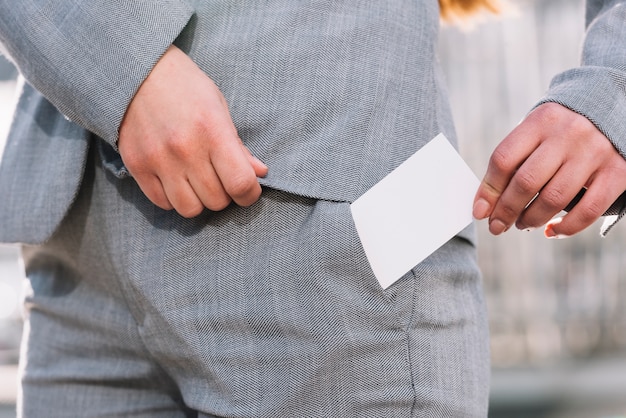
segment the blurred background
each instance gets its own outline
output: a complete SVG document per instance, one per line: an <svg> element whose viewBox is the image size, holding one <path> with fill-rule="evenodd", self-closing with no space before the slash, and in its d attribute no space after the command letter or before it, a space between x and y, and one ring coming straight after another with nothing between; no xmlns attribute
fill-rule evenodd
<svg viewBox="0 0 626 418"><path fill-rule="evenodd" d="M490 417L601 418L626 417L626 256L626 221L622 221L605 239L599 236L600 223L569 239L556 241L543 238L542 231L524 232L513 230L497 238L487 235L486 223L479 223L479 253L490 317L493 372ZM469 29L443 27L440 36L440 57L447 79L462 155L478 176L482 176L492 149L524 116L542 95L554 74L578 64L584 24L584 0L511 0L516 9L497 19L489 18ZM22 277L16 246L0 246L0 418L15 416L14 409L18 351L21 329L20 310L18 303ZM16 71L0 56L0 138L4 138L9 122L14 95Z"/></svg>
<svg viewBox="0 0 626 418"><path fill-rule="evenodd" d="M549 417L553 418L626 417L626 223L618 224L606 238L599 237L600 221L577 236L563 240L546 240L541 229L530 232L512 230L500 237L488 236L486 222L478 223L480 260L489 310L493 372L490 417ZM541 97L555 74L578 64L584 25L584 0L519 0L512 3L517 11L498 19L489 19L469 30L447 27L442 30L440 41L440 58L446 74L462 155L478 176L482 177L492 150Z"/></svg>

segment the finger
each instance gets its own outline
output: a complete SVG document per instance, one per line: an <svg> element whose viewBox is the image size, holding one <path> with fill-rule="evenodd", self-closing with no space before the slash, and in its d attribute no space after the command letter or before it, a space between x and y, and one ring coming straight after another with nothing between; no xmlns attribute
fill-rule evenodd
<svg viewBox="0 0 626 418"><path fill-rule="evenodd" d="M202 167L197 167L189 177L189 183L204 206L209 209L215 211L223 210L230 204L232 200L225 190L212 165L206 162Z"/></svg>
<svg viewBox="0 0 626 418"><path fill-rule="evenodd" d="M158 177L154 175L144 175L138 177L134 176L136 182L146 197L153 203L160 208L166 210L172 210L174 207L169 200Z"/></svg>
<svg viewBox="0 0 626 418"><path fill-rule="evenodd" d="M534 133L530 127L522 123L511 132L495 149L491 155L485 175L479 187L474 200L473 216L477 219L485 219L491 215L498 201L514 175L523 162L527 159L539 144L538 136Z"/></svg>
<svg viewBox="0 0 626 418"><path fill-rule="evenodd" d="M257 177L265 177L268 172L268 168L266 164L265 164L251 153L249 149L242 143L241 146L249 161L252 166L255 173Z"/></svg>
<svg viewBox="0 0 626 418"><path fill-rule="evenodd" d="M186 218L191 218L200 214L203 210L204 206L185 177L181 176L172 177L168 176L160 179L163 185L163 189L168 199L171 203L174 209L182 216Z"/></svg>
<svg viewBox="0 0 626 418"><path fill-rule="evenodd" d="M542 187L537 196L523 211L515 223L518 229L522 229L535 228L543 225L560 212L575 198L580 191L588 183L590 170L585 170L581 163L567 162L557 170L558 171L546 185Z"/></svg>
<svg viewBox="0 0 626 418"><path fill-rule="evenodd" d="M624 190L624 185L619 180L607 175L604 175L594 178L579 202L572 208L570 212L559 220L547 223L544 233L547 238L564 238L578 233L592 224L603 215L603 214L620 195Z"/></svg>
<svg viewBox="0 0 626 418"><path fill-rule="evenodd" d="M244 152L239 138L231 133L221 134L217 132L215 137L219 138L214 144L211 149L210 160L220 181L226 192L232 199L236 203L241 206L248 206L257 201L261 193L261 187L258 182L256 173L249 159L248 154Z"/></svg>
<svg viewBox="0 0 626 418"><path fill-rule="evenodd" d="M549 146L542 145L532 153L515 173L495 204L489 219L489 229L492 234L497 235L507 230L514 223L537 194L551 179L558 170L563 161L559 158L554 158Z"/></svg>
<svg viewBox="0 0 626 418"><path fill-rule="evenodd" d="M224 187L230 197L240 206L249 206L255 203L259 198L262 192L262 190L254 170L249 166L247 166L251 169L247 170L236 171L233 175L222 179Z"/></svg>
<svg viewBox="0 0 626 418"><path fill-rule="evenodd" d="M240 206L248 206L257 201L261 193L261 187L258 182L255 168L257 164L260 173L264 175L266 169L260 161L254 163L250 161L251 154L243 144L238 135L229 112L227 103L216 86L214 92L219 99L220 105L213 109L211 113L212 120L210 129L206 130L210 147L210 161L226 193Z"/></svg>

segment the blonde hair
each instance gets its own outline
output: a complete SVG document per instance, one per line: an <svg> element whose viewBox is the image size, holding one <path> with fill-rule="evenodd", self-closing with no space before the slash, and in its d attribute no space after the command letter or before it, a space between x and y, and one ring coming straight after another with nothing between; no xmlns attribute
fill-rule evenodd
<svg viewBox="0 0 626 418"><path fill-rule="evenodd" d="M476 13L482 11L487 11L496 14L500 13L502 10L502 5L500 0L439 0L441 18L446 21L450 21L463 20Z"/></svg>

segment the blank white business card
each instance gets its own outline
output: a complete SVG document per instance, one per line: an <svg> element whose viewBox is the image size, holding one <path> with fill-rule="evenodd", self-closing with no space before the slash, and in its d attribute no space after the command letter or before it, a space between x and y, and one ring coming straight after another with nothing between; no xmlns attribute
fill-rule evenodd
<svg viewBox="0 0 626 418"><path fill-rule="evenodd" d="M443 134L439 134L393 171L351 204L352 215L362 244L373 271L382 287L386 288L427 257L472 222L472 208L474 196L479 185L479 180Z"/></svg>

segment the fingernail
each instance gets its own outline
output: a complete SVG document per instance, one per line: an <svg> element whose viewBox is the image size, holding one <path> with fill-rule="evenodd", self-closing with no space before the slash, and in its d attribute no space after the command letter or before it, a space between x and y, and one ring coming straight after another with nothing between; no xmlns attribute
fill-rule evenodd
<svg viewBox="0 0 626 418"><path fill-rule="evenodd" d="M501 221L496 219L490 222L489 227L490 232L495 235L498 235L506 231L509 228Z"/></svg>
<svg viewBox="0 0 626 418"><path fill-rule="evenodd" d="M570 237L567 235L562 234L558 234L553 230L554 226L562 222L562 218L555 218L547 224L546 225L544 231L544 236L549 239L562 239Z"/></svg>
<svg viewBox="0 0 626 418"><path fill-rule="evenodd" d="M517 225L517 228L520 230L528 232L534 231L537 228L535 227L529 227L521 225Z"/></svg>
<svg viewBox="0 0 626 418"><path fill-rule="evenodd" d="M536 229L536 227L528 226L518 221L515 225L518 230L522 230L528 232L532 231Z"/></svg>
<svg viewBox="0 0 626 418"><path fill-rule="evenodd" d="M479 219L483 219L487 217L489 215L490 207L489 203L484 199L483 198L479 198L474 204L473 209L473 214L474 218Z"/></svg>
<svg viewBox="0 0 626 418"><path fill-rule="evenodd" d="M266 164L265 163L255 156L253 158L260 163L263 167L267 169L268 168Z"/></svg>

